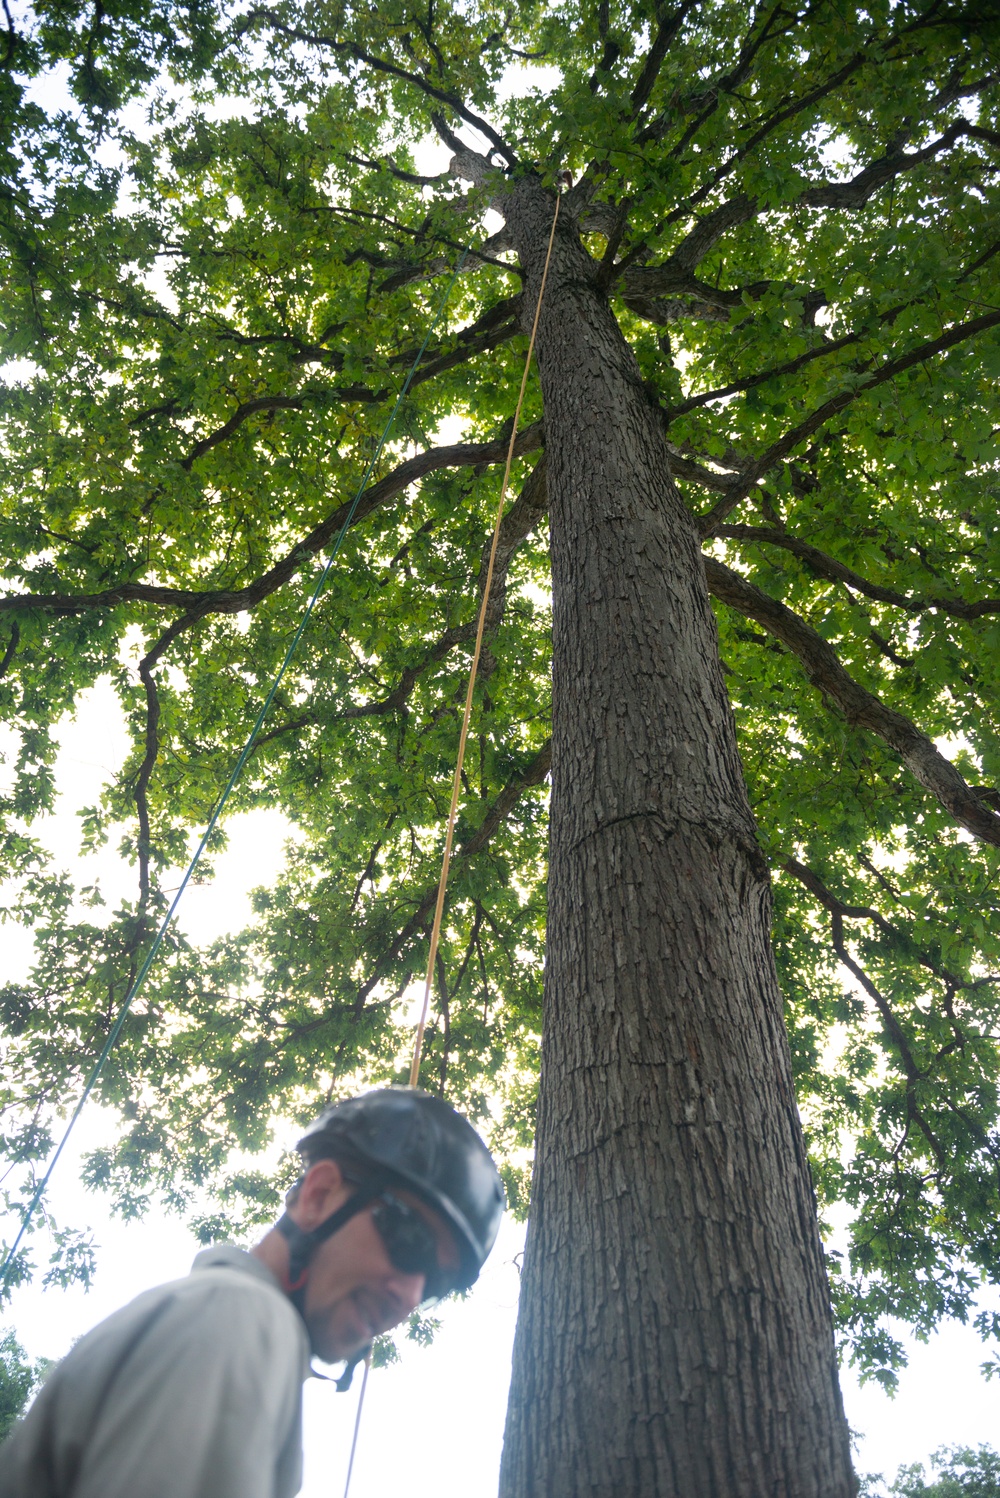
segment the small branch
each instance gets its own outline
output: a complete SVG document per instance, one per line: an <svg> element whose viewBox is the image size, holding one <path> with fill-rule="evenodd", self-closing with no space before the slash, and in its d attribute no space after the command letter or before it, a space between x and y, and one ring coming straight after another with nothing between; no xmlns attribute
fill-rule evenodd
<svg viewBox="0 0 1000 1498"><path fill-rule="evenodd" d="M436 976L442 1019L442 1054L439 1069L439 1096L444 1097L450 1054L450 1008L446 969L443 955L439 947L436 957Z"/></svg>
<svg viewBox="0 0 1000 1498"><path fill-rule="evenodd" d="M446 629L416 665L405 667L396 686L385 696L346 708L335 714L333 721L353 720L358 718L383 716L402 707L412 693L420 677L427 668L443 659L457 645L475 637L475 623Z"/></svg>
<svg viewBox="0 0 1000 1498"><path fill-rule="evenodd" d="M452 872L485 849L513 810L526 790L543 783L551 767L551 740L548 740L519 775L511 778L489 808L477 831L458 847L450 862ZM436 901L438 883L436 879L417 898L416 907L412 915L378 960L369 978L360 986L355 1003L355 1013L360 1013L369 995L380 981L386 969L399 955L409 941L423 929Z"/></svg>
<svg viewBox="0 0 1000 1498"><path fill-rule="evenodd" d="M5 677L15 657L20 640L20 628L16 619L12 622L10 638L0 662L0 681Z"/></svg>
<svg viewBox="0 0 1000 1498"><path fill-rule="evenodd" d="M901 1057L908 1080L917 1081L921 1075L904 1033L890 1006L861 967L848 953L844 939L843 920L839 912L833 912L831 919L833 945L839 959L851 972L864 989L875 1002L886 1026L888 1032Z"/></svg>
<svg viewBox="0 0 1000 1498"><path fill-rule="evenodd" d="M747 391L771 379L795 373L817 359L832 354L861 341L866 334L856 332L835 340L824 340L816 347L783 364L771 367L739 381L687 398L666 410L666 417L668 424L679 416L708 403ZM904 308L900 306L885 315L886 320L897 315Z"/></svg>
<svg viewBox="0 0 1000 1498"><path fill-rule="evenodd" d="M722 96L733 93L750 75L754 58L772 34L772 28L783 13L783 7L779 0L766 14L760 27L754 36L755 24L762 12L754 12L749 33L744 37L736 64L728 74L721 75L702 86L691 100L691 106L700 110L669 154L675 158L679 157L703 125L716 112ZM796 16L789 24L774 34L781 36L800 19Z"/></svg>
<svg viewBox="0 0 1000 1498"><path fill-rule="evenodd" d="M200 616L189 612L176 620L160 637L152 648L139 663L138 671L146 696L145 753L137 775L133 794L137 810L139 826L137 849L139 872L139 899L137 908L140 918L132 944L133 953L141 937L143 928L142 916L148 903L150 892L151 835L148 800L148 786L159 752L158 729L160 706L153 669L174 640Z"/></svg>
<svg viewBox="0 0 1000 1498"><path fill-rule="evenodd" d="M848 904L842 901L826 886L815 872L796 859L789 857L781 864L782 869L797 879L828 912L841 918L871 921L896 946L912 950L916 960L944 985L949 992L971 990L1000 981L1000 977L993 975L972 979L964 979L949 969L942 966L920 948L914 946L910 938L891 923L876 909L866 906ZM884 877L861 856L858 860L880 880ZM895 899L902 899L897 893L891 891Z"/></svg>
<svg viewBox="0 0 1000 1498"><path fill-rule="evenodd" d="M495 559L489 606L484 623L484 640L494 633L502 620L506 601L506 584L511 560L519 547L547 512L546 468L544 455L530 474L517 498L502 520ZM452 649L475 638L477 620L482 601L492 537L484 545L478 580L476 608L473 618L464 624L446 629L416 664L405 668L396 686L386 696L344 709L335 715L334 721L384 715L402 707L410 696L417 682L428 667L444 659ZM487 675L485 659L480 668L480 681Z"/></svg>
<svg viewBox="0 0 1000 1498"><path fill-rule="evenodd" d="M763 476L797 446L862 395L893 379L897 376L978 334L1000 324L1000 310L993 310L974 319L953 326L937 338L926 342L898 357L885 362L866 380L830 399L785 434L742 472L740 486L727 501L722 502L699 521L703 537L714 534L715 528Z"/></svg>
<svg viewBox="0 0 1000 1498"><path fill-rule="evenodd" d="M963 136L976 136L982 133L965 121L956 121L942 135L917 152L889 151L844 183L819 182L803 189L797 197L784 206L789 210L797 206L853 211L862 209L878 190L903 174L933 159ZM762 209L760 199L745 193L739 193L700 219L659 269L692 272L727 231L755 218ZM673 223L690 215L694 204L714 186L714 181L673 210L654 230L650 238L655 239ZM645 252L646 245L636 246L627 262L622 263L623 269Z"/></svg>
<svg viewBox="0 0 1000 1498"><path fill-rule="evenodd" d="M351 900L348 907L348 913L353 914L355 910L365 883L371 878L375 868L377 858L384 844L384 835L390 831L398 815L397 811L392 811L386 822L383 835L374 845L364 868L356 883Z"/></svg>
<svg viewBox="0 0 1000 1498"><path fill-rule="evenodd" d="M303 410L305 403L301 398L272 395L257 398L241 403L226 423L215 431L197 442L180 464L183 469L190 471L196 461L210 450L228 439L254 414L286 409ZM376 398L375 392L365 390L363 395L359 396L356 391L345 395L344 399L372 401Z"/></svg>
<svg viewBox="0 0 1000 1498"><path fill-rule="evenodd" d="M923 343L894 359L888 360L854 390L845 390L820 407L796 427L790 430L760 457L753 466L753 481L762 476L793 448L861 395L893 379L898 375L999 324L1000 310L993 310L967 322L953 325L937 338Z"/></svg>
<svg viewBox="0 0 1000 1498"><path fill-rule="evenodd" d="M907 1113L910 1119L915 1122L930 1146L939 1169L944 1170L946 1166L946 1155L918 1105L916 1095L917 1085L924 1075L918 1067L906 1036L895 1015L889 1002L847 950L844 939L842 918L835 913L831 918L831 925L833 945L839 959L873 1001L884 1023L886 1031L900 1058L906 1078Z"/></svg>
<svg viewBox="0 0 1000 1498"><path fill-rule="evenodd" d="M843 918L871 920L886 935L898 940L899 934L880 912L868 906L850 905L843 902L826 887L815 872L795 858L788 857L780 867L796 878L828 912Z"/></svg>
<svg viewBox="0 0 1000 1498"><path fill-rule="evenodd" d="M349 163L361 166L373 171L385 171L398 180L409 184L423 187L436 185L447 179L447 174L440 174L432 177L417 175L399 167L389 158L370 159L347 152L344 158Z"/></svg>

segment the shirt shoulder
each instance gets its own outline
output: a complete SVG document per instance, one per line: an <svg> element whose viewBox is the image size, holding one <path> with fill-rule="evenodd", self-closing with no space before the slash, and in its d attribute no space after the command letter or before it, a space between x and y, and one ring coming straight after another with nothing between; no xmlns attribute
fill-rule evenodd
<svg viewBox="0 0 1000 1498"><path fill-rule="evenodd" d="M301 1318L264 1266L241 1251L229 1248L200 1255L190 1276L150 1289L110 1316L80 1340L50 1376L20 1428L0 1456L0 1497L67 1493L90 1465L99 1445L109 1452L109 1466L128 1467L127 1450L141 1454L162 1472L168 1464L177 1472L201 1441L207 1448L209 1427L223 1418L239 1427L238 1441L247 1444L255 1421L271 1428L269 1444L281 1446L292 1439L298 1418L301 1384L308 1373L309 1346ZM178 1416L174 1434L186 1452L165 1439L158 1416L165 1402Z"/></svg>

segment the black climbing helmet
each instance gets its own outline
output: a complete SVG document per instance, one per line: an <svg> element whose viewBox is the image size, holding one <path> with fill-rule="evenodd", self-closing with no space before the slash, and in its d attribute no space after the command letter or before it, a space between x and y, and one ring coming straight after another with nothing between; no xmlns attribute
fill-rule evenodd
<svg viewBox="0 0 1000 1498"><path fill-rule="evenodd" d="M391 1087L368 1092L330 1107L309 1128L296 1147L310 1165L321 1158L334 1158L359 1167L377 1184L405 1186L442 1217L454 1233L461 1263L454 1288L465 1289L473 1284L495 1241L505 1205L503 1186L491 1154L470 1123L443 1100L418 1089Z"/></svg>

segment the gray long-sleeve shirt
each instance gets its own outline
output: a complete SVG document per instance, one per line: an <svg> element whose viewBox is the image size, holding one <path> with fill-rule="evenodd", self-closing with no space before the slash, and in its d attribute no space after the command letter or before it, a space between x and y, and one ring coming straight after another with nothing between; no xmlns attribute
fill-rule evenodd
<svg viewBox="0 0 1000 1498"><path fill-rule="evenodd" d="M198 1254L189 1277L147 1291L85 1335L50 1375L24 1419L0 1449L0 1498L292 1498L301 1485L301 1385L309 1370L309 1348L303 1323L266 1267L244 1251L224 1244Z"/></svg>

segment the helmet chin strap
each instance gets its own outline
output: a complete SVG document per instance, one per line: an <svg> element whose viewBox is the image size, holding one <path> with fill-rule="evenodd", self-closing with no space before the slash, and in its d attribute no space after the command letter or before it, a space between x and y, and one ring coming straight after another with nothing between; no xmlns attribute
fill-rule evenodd
<svg viewBox="0 0 1000 1498"><path fill-rule="evenodd" d="M358 1188L348 1201L312 1230L304 1230L286 1211L275 1225L276 1229L287 1241L289 1252L286 1293L300 1316L304 1319L304 1302L310 1262L320 1246L363 1210L385 1190L385 1181L377 1183L367 1182ZM349 1389L355 1368L370 1352L370 1344L348 1359L344 1372L335 1384L337 1392L345 1392Z"/></svg>

